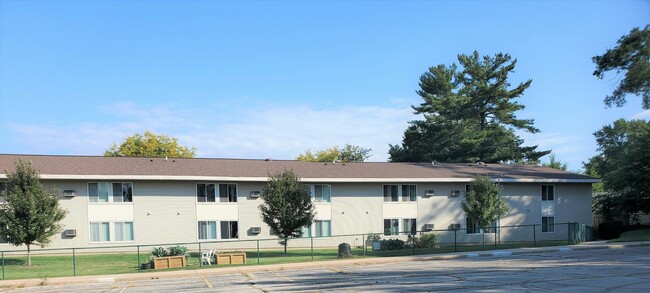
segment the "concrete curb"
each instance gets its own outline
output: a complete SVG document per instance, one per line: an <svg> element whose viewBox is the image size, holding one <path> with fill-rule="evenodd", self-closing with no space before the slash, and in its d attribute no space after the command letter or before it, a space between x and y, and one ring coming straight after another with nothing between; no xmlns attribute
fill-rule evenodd
<svg viewBox="0 0 650 293"><path fill-rule="evenodd" d="M521 255L564 252L605 249L619 249L629 247L650 246L650 241L616 243L592 242L569 246L530 248L523 248L482 252L455 252L451 253L377 258L353 259L281 264L265 265L256 265L236 267L216 268L193 270L135 273L112 275L86 276L62 277L43 279L0 280L0 288L6 289L27 287L95 283L111 283L115 282L167 278L200 277L211 274L240 274L253 272L268 271L294 270L308 268L325 268L350 265L382 264L389 263L415 261L428 261L483 257L508 257L514 255Z"/></svg>

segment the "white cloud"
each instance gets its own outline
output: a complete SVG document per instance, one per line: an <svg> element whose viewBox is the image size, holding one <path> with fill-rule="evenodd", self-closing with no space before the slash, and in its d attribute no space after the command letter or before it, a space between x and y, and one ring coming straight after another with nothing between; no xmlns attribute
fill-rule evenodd
<svg viewBox="0 0 650 293"><path fill-rule="evenodd" d="M650 110L646 110L632 116L631 118L634 119L643 119L647 120L650 119Z"/></svg>
<svg viewBox="0 0 650 293"><path fill-rule="evenodd" d="M114 143L119 143L127 136L148 130L178 138L181 144L196 147L200 157L262 158L291 159L308 149L317 150L347 143L373 149L370 161L387 161L388 143L399 144L408 121L415 118L410 107L402 105L376 106L343 106L336 108L317 109L311 106L272 106L264 105L236 108L216 105L208 108L188 108L173 104L152 106L135 104L129 101L99 107L99 119L112 119L101 125L95 123L83 122L61 125L11 124L8 129L14 134L14 141L19 143L21 151L8 151L19 153L100 155Z"/></svg>
<svg viewBox="0 0 650 293"><path fill-rule="evenodd" d="M517 134L526 141L523 144L529 146L534 145L538 145L538 150L551 150L555 154L557 159L568 164L569 170L578 170L582 168L582 162L587 160L594 155L596 146L592 137L583 135L569 135L561 133L541 133L533 134L522 131L518 131ZM542 158L543 162L549 160L546 158Z"/></svg>

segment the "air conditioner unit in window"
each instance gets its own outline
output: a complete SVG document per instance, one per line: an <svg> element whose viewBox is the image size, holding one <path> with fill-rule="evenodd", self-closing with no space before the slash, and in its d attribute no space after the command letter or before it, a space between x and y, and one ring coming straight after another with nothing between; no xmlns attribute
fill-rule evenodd
<svg viewBox="0 0 650 293"><path fill-rule="evenodd" d="M457 230L461 228L461 225L459 224L451 224L450 227L450 229Z"/></svg>
<svg viewBox="0 0 650 293"><path fill-rule="evenodd" d="M456 197L460 196L461 193L460 190L452 190L451 193L451 197Z"/></svg>
<svg viewBox="0 0 650 293"><path fill-rule="evenodd" d="M425 190L425 192L424 196L427 197L431 197L435 195L434 190Z"/></svg>
<svg viewBox="0 0 650 293"><path fill-rule="evenodd" d="M261 191L251 191L250 193L250 197L253 198L259 198L261 194Z"/></svg>
<svg viewBox="0 0 650 293"><path fill-rule="evenodd" d="M72 189L65 189L67 190L63 190L63 196L66 197L75 197L76 195L76 191Z"/></svg>
<svg viewBox="0 0 650 293"><path fill-rule="evenodd" d="M261 233L261 227L251 227L251 233L253 234L257 234Z"/></svg>
<svg viewBox="0 0 650 293"><path fill-rule="evenodd" d="M424 226L423 230L428 231L430 231L434 229L434 224L424 224Z"/></svg>
<svg viewBox="0 0 650 293"><path fill-rule="evenodd" d="M75 237L76 235L76 229L67 229L64 231L64 235L67 237Z"/></svg>

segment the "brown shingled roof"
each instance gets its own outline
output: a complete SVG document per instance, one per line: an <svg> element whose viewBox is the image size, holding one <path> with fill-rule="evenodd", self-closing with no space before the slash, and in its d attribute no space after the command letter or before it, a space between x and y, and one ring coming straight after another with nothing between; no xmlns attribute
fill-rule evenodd
<svg viewBox="0 0 650 293"><path fill-rule="evenodd" d="M495 177L499 176L504 180L539 180L598 181L591 177L540 166L526 165L488 164L481 166L470 164L395 163L385 162L339 163L322 163L287 160L250 160L246 159L184 158L109 157L97 156L18 155L17 155L0 154L0 170L12 172L14 168L14 161L20 159L32 162L43 178L48 175L113 176L204 176L227 177L265 177L288 169L292 170L301 178L367 179L372 178L411 178L415 179L438 178L470 179L480 174Z"/></svg>

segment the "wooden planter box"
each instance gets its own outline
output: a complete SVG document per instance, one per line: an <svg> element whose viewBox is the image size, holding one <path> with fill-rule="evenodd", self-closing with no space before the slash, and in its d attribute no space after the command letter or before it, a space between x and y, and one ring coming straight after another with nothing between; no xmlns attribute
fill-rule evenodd
<svg viewBox="0 0 650 293"><path fill-rule="evenodd" d="M166 257L156 257L153 259L154 269L162 269L180 267L184 267L186 264L186 260L185 256L170 256Z"/></svg>
<svg viewBox="0 0 650 293"><path fill-rule="evenodd" d="M221 253L215 254L216 263L217 265L222 264L246 264L246 254L242 252L240 253Z"/></svg>

